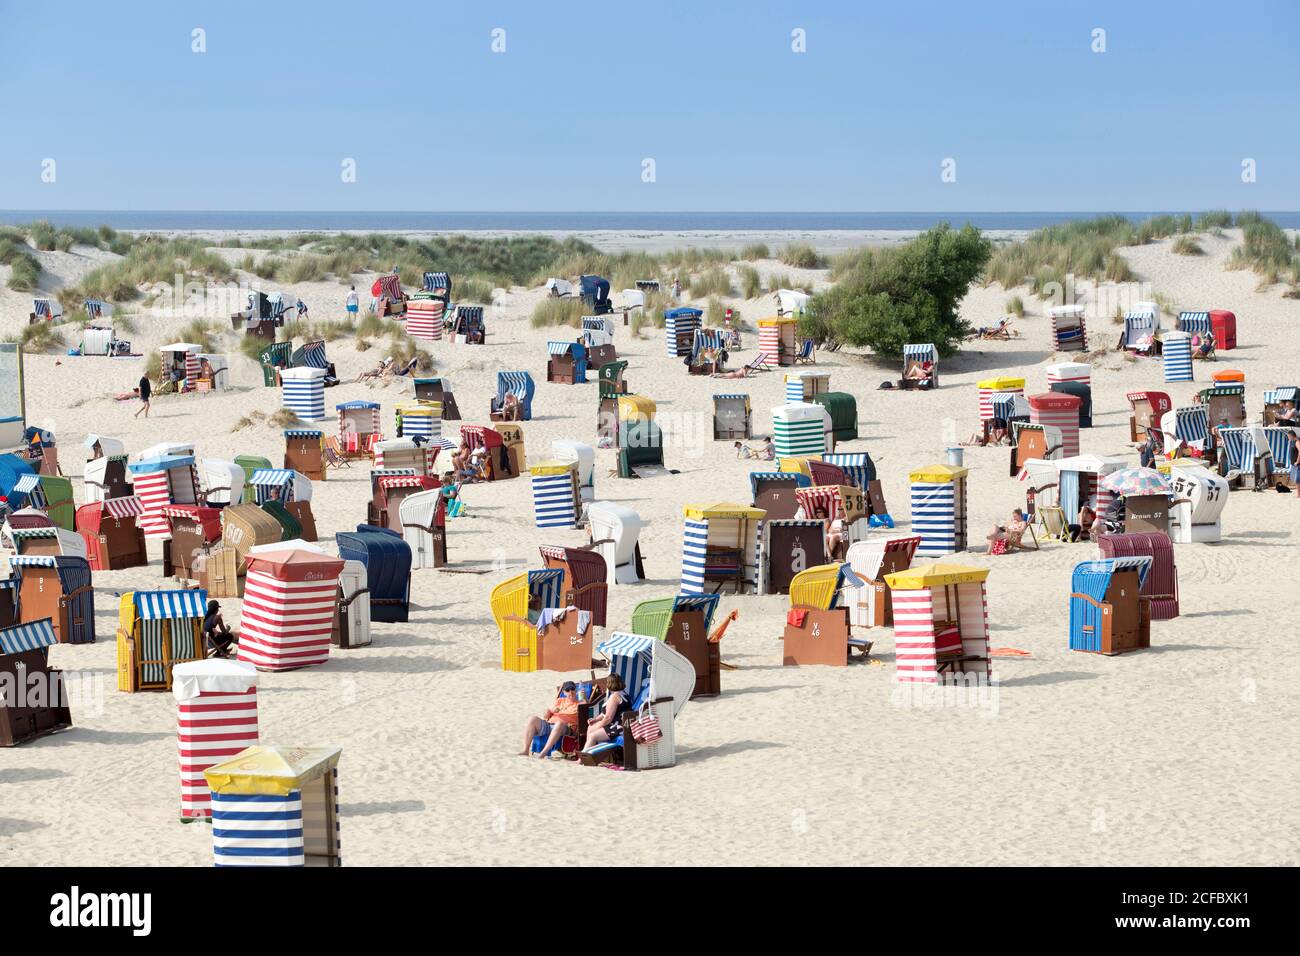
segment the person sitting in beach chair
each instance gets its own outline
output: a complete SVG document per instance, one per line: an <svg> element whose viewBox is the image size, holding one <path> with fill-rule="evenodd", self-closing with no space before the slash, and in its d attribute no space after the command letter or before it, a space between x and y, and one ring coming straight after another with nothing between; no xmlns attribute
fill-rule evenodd
<svg viewBox="0 0 1300 956"><path fill-rule="evenodd" d="M604 706L600 713L588 722L586 736L583 746L583 751L588 751L597 746L610 741L619 734L623 714L632 708L622 678L617 674L611 674L606 680Z"/></svg>
<svg viewBox="0 0 1300 956"><path fill-rule="evenodd" d="M490 404L490 415L493 421L519 421L522 417L522 408L518 396L512 391L507 391L500 400L493 398Z"/></svg>
<svg viewBox="0 0 1300 956"><path fill-rule="evenodd" d="M1012 549L1022 547L1021 540L1028 527L1022 508L1015 508L1012 512L1011 519L1004 525L995 524L986 539L990 542L989 554L1003 554Z"/></svg>
<svg viewBox="0 0 1300 956"><path fill-rule="evenodd" d="M576 743L579 704L576 684L572 681L565 681L558 690L556 699L543 715L530 718L525 724L523 746L519 756L528 756L535 751L542 758L550 757L562 745L565 738L573 738Z"/></svg>
<svg viewBox="0 0 1300 956"><path fill-rule="evenodd" d="M714 372L710 377L733 379L746 378L755 371L766 370L768 361L766 353L760 352L751 362L739 369L721 372Z"/></svg>
<svg viewBox="0 0 1300 956"><path fill-rule="evenodd" d="M994 418L986 421L982 430L974 433L966 440L959 444L965 446L978 446L1001 445L1008 440L1009 435L1006 420Z"/></svg>
<svg viewBox="0 0 1300 956"><path fill-rule="evenodd" d="M219 602L215 600L209 600L207 606L204 622L204 640L207 651L207 656L223 659L228 657L232 646L235 642L235 636L224 622L221 615Z"/></svg>
<svg viewBox="0 0 1300 956"><path fill-rule="evenodd" d="M924 361L914 361L910 362L904 376L907 381L916 382L923 382L927 381L931 378L934 365L932 361L926 360Z"/></svg>
<svg viewBox="0 0 1300 956"><path fill-rule="evenodd" d="M1192 359L1197 360L1215 360L1215 339L1212 331L1207 330L1203 335L1199 334L1193 336L1191 344L1192 348Z"/></svg>
<svg viewBox="0 0 1300 956"><path fill-rule="evenodd" d="M1096 518L1096 514L1086 502L1080 509L1078 523L1067 524L1068 540L1074 542L1089 540Z"/></svg>

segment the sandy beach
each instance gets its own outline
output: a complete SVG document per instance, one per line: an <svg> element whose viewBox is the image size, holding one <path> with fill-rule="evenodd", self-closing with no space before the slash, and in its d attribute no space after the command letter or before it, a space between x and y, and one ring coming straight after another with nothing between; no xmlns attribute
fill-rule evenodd
<svg viewBox="0 0 1300 956"><path fill-rule="evenodd" d="M1094 556L1093 545L1046 544L1038 553L985 554L984 530L1024 501L1023 487L1007 476L1007 448L967 448L973 550L957 560L986 567L993 645L1029 652L995 660L993 692L979 706L914 707L894 683L890 629L875 630L874 662L844 668L781 667L785 596L724 596L721 611L740 610L723 643L723 696L691 702L677 720L678 766L645 774L518 758L520 727L549 703L560 674L501 672L500 639L487 608L491 587L539 562L537 546L586 543L585 532L534 528L527 479L466 487L468 517L450 522L450 560L487 574L414 573L410 623L376 625L371 648L338 651L324 665L258 680L262 741L341 746L342 859L347 864L551 864L555 850L617 829L627 864L1295 865L1299 662L1291 651L1299 594L1300 504L1293 496L1234 491L1223 516L1223 541L1176 546L1182 616L1153 625L1150 650L1112 658L1070 652L1065 623L1073 564ZM150 567L96 574L96 644L52 648L51 663L84 679L74 728L0 754L0 855L10 865L210 865L212 849L208 825L179 823L174 700L169 693L118 693L114 638L118 594L164 585L157 549ZM690 376L665 354L662 330L619 327L614 338L633 390L657 402L665 435L665 464L677 473L649 480L617 480L612 451L597 451L596 496L633 507L648 523L641 536L648 580L610 590L609 619L617 628L635 604L677 592L682 550L682 505L727 499L748 504L753 463L737 460L729 442L712 442L711 395L720 391L748 392L757 436L771 433L771 409L784 402L783 372L770 371L743 382ZM901 530L908 522L907 476L911 467L944 460L945 448L977 428L976 381L1003 373L1027 378L1027 394L1047 389L1044 366L1068 356L1053 356L1044 305L1027 293L995 285L971 288L960 311L973 325L991 325L1015 291L1027 304L1011 342L971 342L941 366L941 388L931 392L880 392L876 386L901 372L895 363L847 350L818 353L817 366L858 400L860 438L838 450L869 450L884 482L884 494ZM274 412L279 392L240 354L227 320L222 349L231 358L229 392L156 398L150 419L131 417L138 406L110 396L132 388L145 360L29 354L26 358L28 420L57 435L64 473L83 502L81 441L88 432L122 438L131 452L160 441L194 441L200 457L282 455L278 429L257 425L231 430L251 412ZM1261 414L1261 390L1296 381L1298 303L1246 271L1224 270L1239 231L1202 236L1203 256L1175 256L1165 241L1120 250L1146 286L1184 309L1234 310L1240 345L1215 366L1242 369L1251 421ZM595 440L596 386L545 383L546 343L558 331L532 328L529 317L542 288L498 289L487 313L487 347L434 345L437 374L448 377L467 423L485 423L498 369L529 369L535 381L534 421L523 424L529 460L549 457L553 439ZM1205 385L1210 372L1198 366L1196 382L1165 386L1159 362L1111 352L1093 361L1094 427L1082 432L1082 453L1132 455L1126 392L1155 387L1170 392L1177 407ZM607 251L808 241L828 253L903 234L590 234L581 236ZM363 520L369 489L366 464L332 472L315 485L313 507L324 547ZM411 383L347 384L383 356L345 339L328 344L343 384L326 392L327 406L358 398L382 402L384 430L392 432L394 403L411 397ZM311 304L311 319L342 318L347 286L333 280L284 286L247 277L255 288L284 289ZM42 288L73 283L111 254L76 246L71 252L41 252ZM147 356L194 317L167 312L135 318L136 330L122 335ZM32 297L4 288L7 267L0 267L0 334L13 335L26 323ZM784 274L824 289L830 279L771 260L754 263L762 275ZM775 312L772 297L724 300L748 323ZM1089 318L1095 349L1114 346L1113 308ZM239 600L223 600L227 621L239 620ZM1083 302L1103 301L1101 292L1082 282ZM755 331L734 364L754 356Z"/></svg>

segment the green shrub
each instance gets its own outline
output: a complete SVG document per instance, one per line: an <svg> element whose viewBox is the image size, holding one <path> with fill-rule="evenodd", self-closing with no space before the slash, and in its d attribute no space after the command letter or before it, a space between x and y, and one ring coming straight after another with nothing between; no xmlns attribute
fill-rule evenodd
<svg viewBox="0 0 1300 956"><path fill-rule="evenodd" d="M984 271L991 254L991 243L969 224L958 231L943 223L901 246L865 250L851 277L811 300L808 319L799 325L803 333L821 341L837 341L856 347L867 346L883 356L899 357L906 342L933 342L943 356L952 353L971 329L956 310L972 282Z"/></svg>

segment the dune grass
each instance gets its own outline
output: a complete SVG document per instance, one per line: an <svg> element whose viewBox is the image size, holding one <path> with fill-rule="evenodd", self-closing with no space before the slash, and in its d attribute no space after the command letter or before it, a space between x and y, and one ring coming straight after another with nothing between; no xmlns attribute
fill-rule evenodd
<svg viewBox="0 0 1300 956"><path fill-rule="evenodd" d="M587 307L581 300L573 298L547 298L538 303L534 308L530 318L530 324L535 328L558 326L566 326L577 328L581 327L581 317L587 313Z"/></svg>
<svg viewBox="0 0 1300 956"><path fill-rule="evenodd" d="M811 269L819 269L825 267L825 260L811 245L800 243L794 243L786 246L779 253L780 260L785 264L794 268Z"/></svg>
<svg viewBox="0 0 1300 956"><path fill-rule="evenodd" d="M141 296L141 287L161 283L174 283L177 275L220 282L229 282L235 280L235 270L222 256L209 250L203 242L195 239L162 239L155 237L141 237L135 241L126 255L119 261L103 265L89 273L72 289L82 297L93 297L115 302L131 301Z"/></svg>
<svg viewBox="0 0 1300 956"><path fill-rule="evenodd" d="M1232 213L1226 210L1212 210L1201 213L1195 220L1195 232L1227 229L1232 227L1234 223L1234 218Z"/></svg>
<svg viewBox="0 0 1300 956"><path fill-rule="evenodd" d="M712 268L699 275L691 278L689 287L692 295L701 297L728 296L732 295L732 285L730 277L723 268Z"/></svg>
<svg viewBox="0 0 1300 956"><path fill-rule="evenodd" d="M214 352L218 347L218 327L213 323L203 320L194 320L183 327L178 333L179 341L199 344L205 352Z"/></svg>
<svg viewBox="0 0 1300 956"><path fill-rule="evenodd" d="M1204 255L1204 251L1194 236L1190 235L1181 235L1176 237L1171 246L1171 251L1176 254L1188 256L1199 256Z"/></svg>
<svg viewBox="0 0 1300 956"><path fill-rule="evenodd" d="M41 353L60 352L66 349L67 345L62 332L51 323L42 320L22 327L18 334L7 339L7 341L18 343L24 352L36 354Z"/></svg>
<svg viewBox="0 0 1300 956"><path fill-rule="evenodd" d="M1261 277L1261 287L1268 287L1286 279L1294 285L1300 283L1300 257L1297 253L1296 245L1278 225L1255 212L1243 212L1238 215L1237 222L1243 233L1243 245L1234 248L1225 265L1230 270L1249 269Z"/></svg>
<svg viewBox="0 0 1300 956"><path fill-rule="evenodd" d="M10 289L20 292L31 292L37 288L41 271L39 262L26 243L21 234L7 233L0 236L0 265L9 265L11 272L7 284Z"/></svg>
<svg viewBox="0 0 1300 956"><path fill-rule="evenodd" d="M738 276L740 281L742 294L745 299L750 300L755 299L762 295L763 289L760 275L754 267L747 265L740 265L738 269Z"/></svg>
<svg viewBox="0 0 1300 956"><path fill-rule="evenodd" d="M744 246L741 250L738 258L746 261L750 261L770 258L770 251L768 246L763 243L755 243Z"/></svg>
<svg viewBox="0 0 1300 956"><path fill-rule="evenodd" d="M456 301L461 302L491 304L495 287L491 280L475 276L466 278L458 277L453 277L452 281L453 297Z"/></svg>
<svg viewBox="0 0 1300 956"><path fill-rule="evenodd" d="M1007 299L1004 305L1004 309L1009 313L1018 317L1023 317L1025 313L1025 309L1023 300L1021 296L1016 295Z"/></svg>

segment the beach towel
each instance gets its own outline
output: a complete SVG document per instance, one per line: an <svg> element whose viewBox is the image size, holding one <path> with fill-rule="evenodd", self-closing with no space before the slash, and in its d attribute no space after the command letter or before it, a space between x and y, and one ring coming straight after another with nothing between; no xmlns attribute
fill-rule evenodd
<svg viewBox="0 0 1300 956"><path fill-rule="evenodd" d="M802 627L809 613L807 609L790 609L787 614L787 622L790 626L798 628Z"/></svg>

